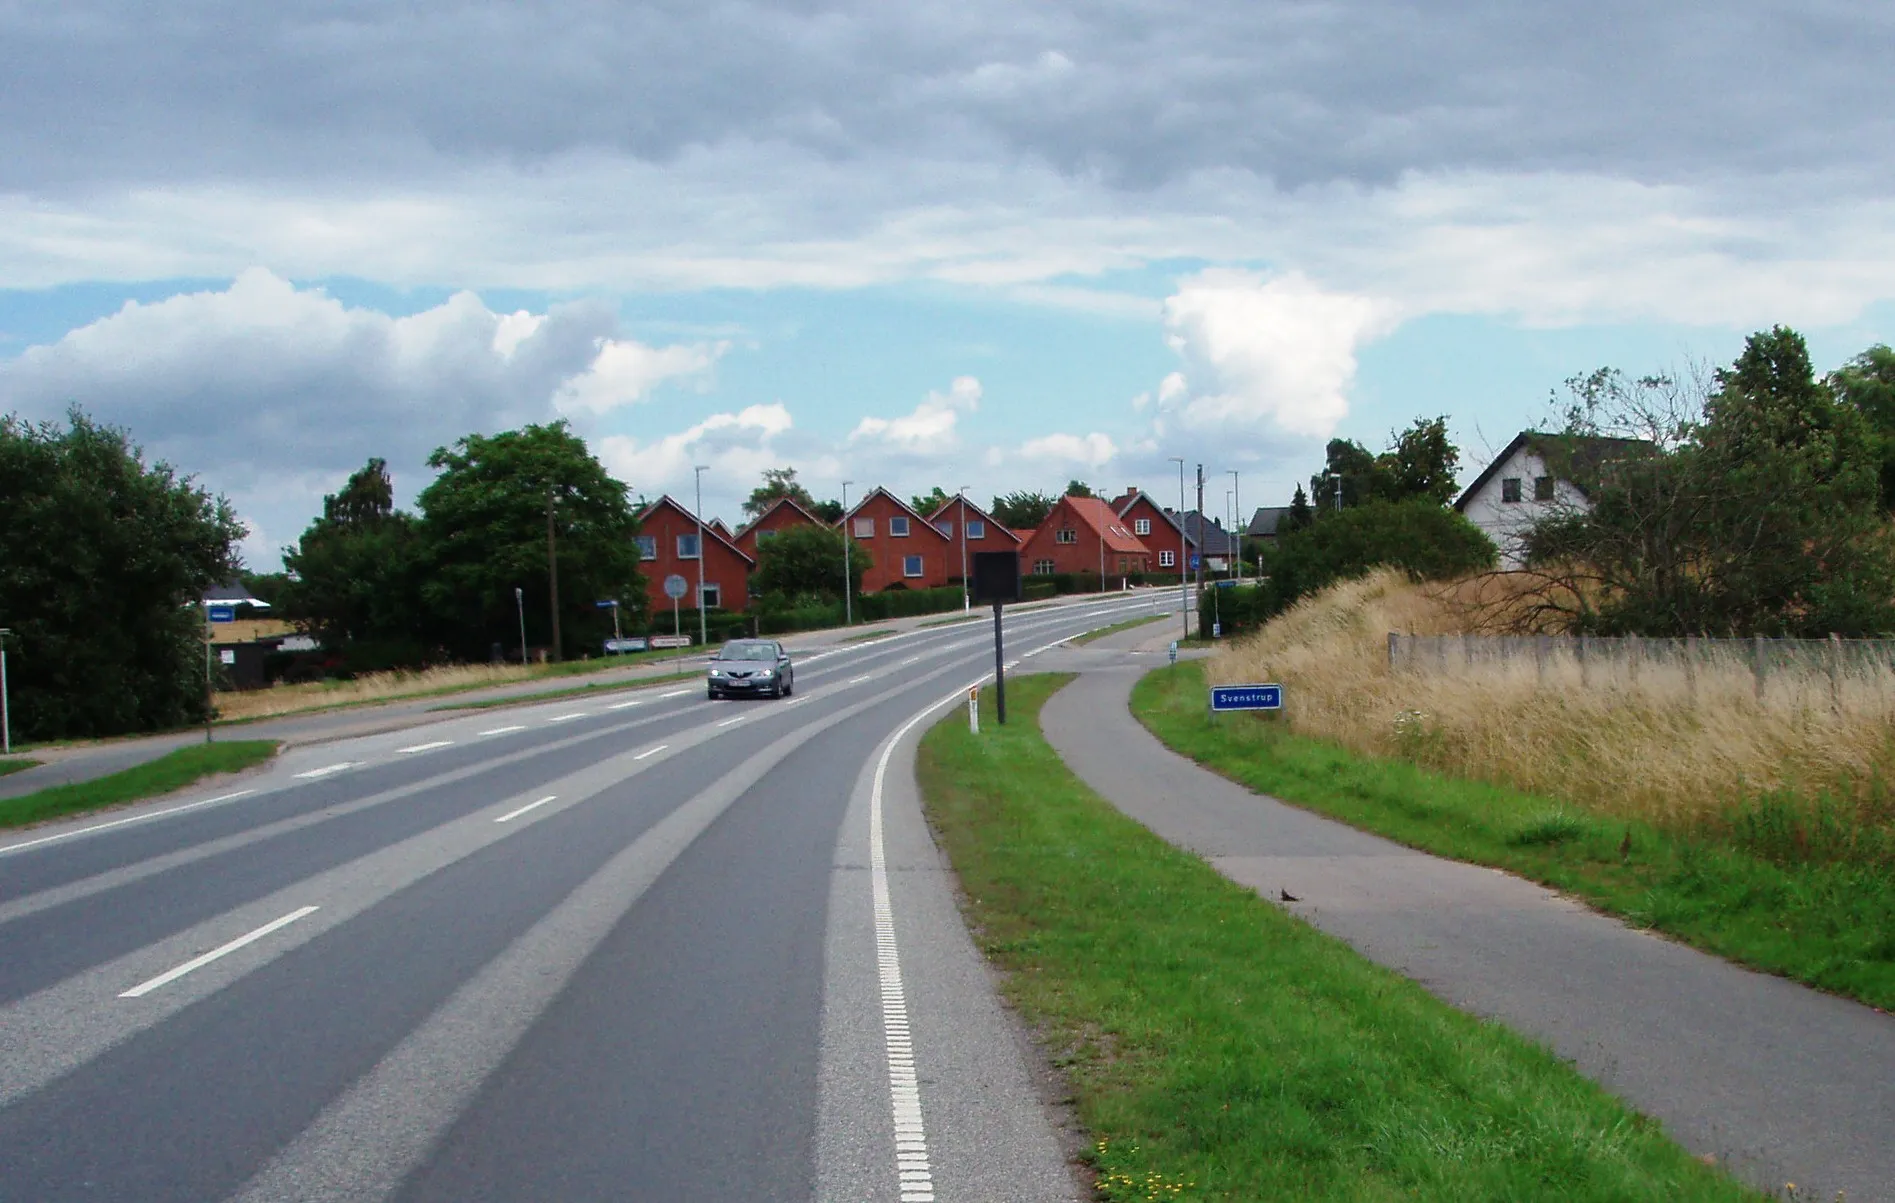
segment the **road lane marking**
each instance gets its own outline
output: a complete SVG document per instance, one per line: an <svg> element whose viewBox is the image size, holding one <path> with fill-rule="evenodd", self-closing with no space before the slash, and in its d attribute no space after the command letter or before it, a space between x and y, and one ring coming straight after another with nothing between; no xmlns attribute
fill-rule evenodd
<svg viewBox="0 0 1895 1203"><path fill-rule="evenodd" d="M314 779L319 778L354 767L359 762L348 762L344 761L300 773L294 775L300 779Z"/></svg>
<svg viewBox="0 0 1895 1203"><path fill-rule="evenodd" d="M590 712L573 712L565 714L550 717L547 721L551 723L558 723L582 717L586 717Z"/></svg>
<svg viewBox="0 0 1895 1203"><path fill-rule="evenodd" d="M645 751L634 756L632 760L640 761L654 755L667 749L668 745L661 744Z"/></svg>
<svg viewBox="0 0 1895 1203"><path fill-rule="evenodd" d="M615 711L637 706L643 704L646 699L640 698L608 706L607 709Z"/></svg>
<svg viewBox="0 0 1895 1203"><path fill-rule="evenodd" d="M120 998L139 998L252 943L318 910L319 906L309 905L294 911L132 988L120 994Z"/></svg>
<svg viewBox="0 0 1895 1203"><path fill-rule="evenodd" d="M440 740L397 749L400 754L413 754L453 745L454 740Z"/></svg>
<svg viewBox="0 0 1895 1203"><path fill-rule="evenodd" d="M489 736L515 732L527 729L522 725L511 725L484 731L478 733L482 736Z"/></svg>
<svg viewBox="0 0 1895 1203"><path fill-rule="evenodd" d="M716 723L715 726L720 727L726 727L742 721L745 716L740 716L736 717Z"/></svg>
<svg viewBox="0 0 1895 1203"><path fill-rule="evenodd" d="M690 690L678 690L668 692L658 695L659 700L682 696L691 692Z"/></svg>
<svg viewBox="0 0 1895 1203"><path fill-rule="evenodd" d="M904 667L918 661L922 657L918 656L912 656L900 661L897 667Z"/></svg>
<svg viewBox="0 0 1895 1203"><path fill-rule="evenodd" d="M548 795L497 818L493 822L504 823L529 812L554 800L557 795Z"/></svg>
<svg viewBox="0 0 1895 1203"><path fill-rule="evenodd" d="M869 680L873 674L866 674L849 680L844 684L851 685Z"/></svg>
<svg viewBox="0 0 1895 1203"><path fill-rule="evenodd" d="M185 812L249 795L257 791L247 789L199 801L98 824L1 847L0 854L15 852L40 845L135 823Z"/></svg>

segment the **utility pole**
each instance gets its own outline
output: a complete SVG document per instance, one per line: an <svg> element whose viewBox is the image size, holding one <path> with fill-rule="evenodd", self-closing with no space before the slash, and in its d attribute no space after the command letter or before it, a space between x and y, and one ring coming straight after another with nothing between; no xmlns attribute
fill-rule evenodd
<svg viewBox="0 0 1895 1203"><path fill-rule="evenodd" d="M968 518L966 496L967 486L963 485L958 490L960 501L958 513L961 560L961 578L963 590L963 612L971 611L971 606L968 573L966 539L966 526Z"/></svg>
<svg viewBox="0 0 1895 1203"><path fill-rule="evenodd" d="M1179 465L1179 493L1178 524L1180 532L1180 548L1178 562L1180 577L1181 615L1183 626L1183 638L1189 639L1188 543L1183 521L1185 498L1185 459L1181 457L1167 457Z"/></svg>
<svg viewBox="0 0 1895 1203"><path fill-rule="evenodd" d="M849 513L847 505L847 489L852 482L845 479L842 483L842 501L843 513L838 523L842 528L844 547L844 577L845 627L852 625L852 596L853 590L851 544L851 538L849 529Z"/></svg>
<svg viewBox="0 0 1895 1203"><path fill-rule="evenodd" d="M708 470L707 466L694 466L695 498L695 515L697 534L697 573L698 577L697 604L700 620L700 647L708 647L704 586L704 564L706 556L704 541L704 530L701 513L701 472Z"/></svg>
<svg viewBox="0 0 1895 1203"><path fill-rule="evenodd" d="M1243 575L1243 535L1247 524L1242 511L1238 470L1229 470L1233 480L1234 515L1233 528L1235 533L1237 553L1237 579L1241 582Z"/></svg>
<svg viewBox="0 0 1895 1203"><path fill-rule="evenodd" d="M0 628L0 753L11 755L10 724L10 714L7 681L5 639L12 633L10 629Z"/></svg>
<svg viewBox="0 0 1895 1203"><path fill-rule="evenodd" d="M205 722L205 740L207 744L213 742L213 727L214 697L212 681L212 666L213 646L209 602L207 598L204 603L205 610L204 637L204 674L206 699Z"/></svg>
<svg viewBox="0 0 1895 1203"><path fill-rule="evenodd" d="M552 633L551 659L556 663L561 660L561 641L556 551L555 518L555 490L549 488L547 500L547 540L549 571L549 593L551 609Z"/></svg>
<svg viewBox="0 0 1895 1203"><path fill-rule="evenodd" d="M1198 564L1194 575L1195 583L1200 595L1202 594L1205 551L1203 505L1205 478L1203 466L1200 462L1196 469L1196 511L1200 527ZM1199 635L1201 639L1204 635L1200 614Z"/></svg>
<svg viewBox="0 0 1895 1203"><path fill-rule="evenodd" d="M523 608L523 589L517 585L514 590L520 635L520 642L523 668L528 664L528 657Z"/></svg>

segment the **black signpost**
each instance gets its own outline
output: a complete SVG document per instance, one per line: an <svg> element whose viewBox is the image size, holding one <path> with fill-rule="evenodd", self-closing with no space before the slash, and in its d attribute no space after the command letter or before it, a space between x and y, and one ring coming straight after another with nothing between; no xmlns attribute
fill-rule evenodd
<svg viewBox="0 0 1895 1203"><path fill-rule="evenodd" d="M972 557L972 600L992 603L994 619L996 706L997 721L1003 725L1006 721L1002 611L1005 602L1019 602L1023 596L1018 553L1009 552L975 552Z"/></svg>

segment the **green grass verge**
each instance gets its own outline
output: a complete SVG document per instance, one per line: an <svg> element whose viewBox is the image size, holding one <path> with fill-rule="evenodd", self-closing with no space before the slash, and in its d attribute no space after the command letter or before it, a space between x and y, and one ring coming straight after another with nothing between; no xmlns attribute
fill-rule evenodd
<svg viewBox="0 0 1895 1203"><path fill-rule="evenodd" d="M42 762L28 758L12 758L10 759L0 759L0 777L23 771L36 766Z"/></svg>
<svg viewBox="0 0 1895 1203"><path fill-rule="evenodd" d="M1165 620L1174 616L1160 613L1142 616L1082 634L1069 641L1075 646L1082 646L1102 638L1128 630Z"/></svg>
<svg viewBox="0 0 1895 1203"><path fill-rule="evenodd" d="M1078 1115L1096 1141L1090 1156L1103 1199L1624 1201L1761 1199L1698 1160L1547 1051L1500 1027L1465 1015L1216 873L1201 859L1165 843L1097 797L1071 774L1038 732L1039 707L1066 678L1036 675L1015 680L1009 726L984 723L977 738L959 721L940 722L923 740L917 765L927 813L960 878L970 925L988 956L1006 971L1004 989L1070 1079Z"/></svg>
<svg viewBox="0 0 1895 1203"><path fill-rule="evenodd" d="M919 624L917 629L926 629L979 621L984 616L978 613L973 615L963 614L949 618L939 619Z"/></svg>
<svg viewBox="0 0 1895 1203"><path fill-rule="evenodd" d="M457 710L479 710L539 703L570 698L629 691L693 680L702 680L703 670L691 670L626 683L604 684L591 684L563 689L445 705L431 708L438 711Z"/></svg>
<svg viewBox="0 0 1895 1203"><path fill-rule="evenodd" d="M243 740L189 745L143 765L91 781L56 786L14 798L0 800L0 828L13 828L162 795L188 786L208 776L239 771L271 759L279 746L275 740Z"/></svg>
<svg viewBox="0 0 1895 1203"><path fill-rule="evenodd" d="M859 632L839 641L845 644L852 644L876 640L897 634L896 630L888 629Z"/></svg>
<svg viewBox="0 0 1895 1203"><path fill-rule="evenodd" d="M1843 863L1777 863L1707 838L1688 838L1646 825L1599 817L1552 798L1427 771L1408 761L1362 756L1325 741L1296 735L1287 724L1247 715L1208 715L1202 664L1182 663L1146 675L1133 690L1132 711L1166 746L1250 788L1439 855L1505 869L1564 891L1600 909L1730 959L1887 1009L1895 1009L1895 882L1883 868Z"/></svg>

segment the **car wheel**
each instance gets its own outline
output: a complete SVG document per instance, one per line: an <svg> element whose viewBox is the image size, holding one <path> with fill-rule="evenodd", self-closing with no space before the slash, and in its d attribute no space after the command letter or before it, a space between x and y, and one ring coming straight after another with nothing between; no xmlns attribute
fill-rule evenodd
<svg viewBox="0 0 1895 1203"><path fill-rule="evenodd" d="M785 679L784 685L782 691L785 697L793 694L793 676Z"/></svg>
<svg viewBox="0 0 1895 1203"><path fill-rule="evenodd" d="M720 695L713 689L707 691L707 699L713 701L718 700Z"/></svg>

